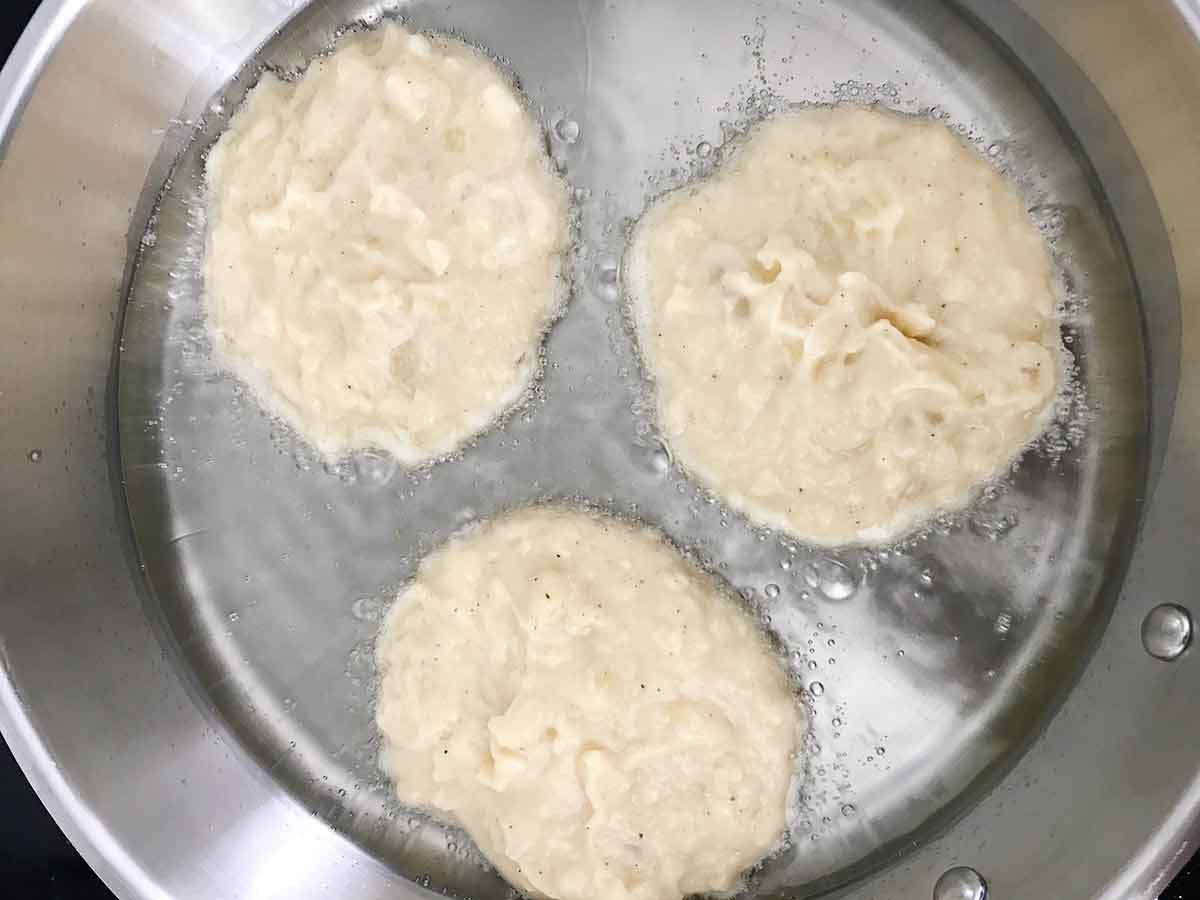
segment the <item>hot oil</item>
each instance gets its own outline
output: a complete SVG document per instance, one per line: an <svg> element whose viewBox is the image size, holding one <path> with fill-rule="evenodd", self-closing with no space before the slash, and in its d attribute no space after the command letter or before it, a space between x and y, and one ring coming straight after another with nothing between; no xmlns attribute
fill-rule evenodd
<svg viewBox="0 0 1200 900"><path fill-rule="evenodd" d="M200 686L261 767L336 828L415 881L462 896L499 897L507 892L459 832L397 806L376 766L374 639L385 609L425 555L465 525L533 501L587 504L649 523L736 590L781 648L811 725L800 754L788 841L747 880L751 892L801 897L851 877L957 815L1009 764L1066 687L1037 677L1039 669L1066 673L1082 661L1105 578L1103 544L1119 514L1102 485L1134 480L1111 435L1141 428L1138 410L1106 395L1105 376L1129 350L1098 338L1093 319L1129 303L1129 282L1103 228L1103 211L1070 143L1003 55L964 22L939 25L940 44L924 36L923 17L944 17L941 4L861 3L853 10L817 3L690 3L684 15L665 7L467 3L405 6L411 27L457 33L506 60L545 128L550 157L574 190L578 218L565 312L545 341L539 379L524 402L456 454L412 471L367 448L342 460L324 460L286 425L263 414L253 394L214 359L203 308L204 215L203 154L264 66L296 72L350 22L377 22L383 6L333 1L304 10L223 92L186 118L196 135L175 166L144 237L129 297L121 369L121 440L128 501L149 584ZM799 103L877 103L909 114L941 117L1017 183L1046 233L1060 281L1071 373L1047 434L973 504L887 546L826 549L752 525L688 476L663 440L629 326L620 267L630 227L650 197L712 171L753 123Z"/></svg>

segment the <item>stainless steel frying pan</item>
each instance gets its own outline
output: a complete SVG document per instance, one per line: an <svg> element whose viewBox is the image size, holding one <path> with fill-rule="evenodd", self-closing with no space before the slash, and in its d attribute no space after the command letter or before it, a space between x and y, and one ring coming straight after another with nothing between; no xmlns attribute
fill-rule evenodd
<svg viewBox="0 0 1200 900"><path fill-rule="evenodd" d="M1193 543L1200 518L1200 47L1195 9L1163 0L894 0L606 3L601 0L357 0L46 0L0 78L0 728L38 792L79 849L121 898L504 896L505 888L454 830L393 804L375 768L370 644L382 608L422 554L468 518L543 498L583 499L652 521L746 592L802 669L813 722L800 827L790 850L750 877L759 897L964 898L992 898L1152 898L1200 840L1200 656L1188 647L1200 565ZM661 451L621 304L619 270L625 230L650 195L703 172L753 118L791 102L873 102L946 120L1017 181L1054 251L1079 389L1055 426L998 490L896 547L822 551L755 529L706 496ZM323 467L293 433L265 417L212 358L203 326L201 156L264 65L295 72L348 25L390 15L480 42L513 70L546 128L551 155L576 190L580 226L570 310L548 339L541 396L451 461L409 473L375 453Z"/></svg>

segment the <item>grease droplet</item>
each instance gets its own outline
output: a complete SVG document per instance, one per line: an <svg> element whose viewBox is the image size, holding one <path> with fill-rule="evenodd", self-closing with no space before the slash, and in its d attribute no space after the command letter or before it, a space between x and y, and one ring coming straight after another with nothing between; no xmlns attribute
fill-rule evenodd
<svg viewBox="0 0 1200 900"><path fill-rule="evenodd" d="M566 144L573 144L578 140L580 133L580 126L576 121L568 117L564 117L556 123L554 130L557 137Z"/></svg>
<svg viewBox="0 0 1200 900"><path fill-rule="evenodd" d="M1151 656L1164 661L1171 661L1181 656L1191 643L1193 636L1193 625L1191 615L1184 607L1174 604L1160 604L1148 613L1142 624L1141 635L1144 648Z"/></svg>

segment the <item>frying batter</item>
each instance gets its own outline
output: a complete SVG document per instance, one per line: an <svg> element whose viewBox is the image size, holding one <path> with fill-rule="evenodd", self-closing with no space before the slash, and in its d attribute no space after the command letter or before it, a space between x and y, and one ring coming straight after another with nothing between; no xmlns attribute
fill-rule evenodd
<svg viewBox="0 0 1200 900"><path fill-rule="evenodd" d="M740 874L780 842L802 720L781 665L736 600L648 529L572 509L537 508L512 514L456 537L426 560L387 618L376 650L383 678L377 718L385 740L384 764L403 803L435 810L460 823L505 877L523 891L560 900L674 900L688 894L732 889Z"/></svg>
<svg viewBox="0 0 1200 900"><path fill-rule="evenodd" d="M219 348L273 410L289 420L327 457L372 444L412 465L446 453L477 432L519 397L531 378L543 334L560 299L558 277L569 230L566 187L549 169L538 127L500 71L485 56L456 39L415 35L392 23L372 33L345 38L332 55L314 62L299 82L285 82L268 73L248 97L207 160L212 220L207 265L208 310Z"/></svg>
<svg viewBox="0 0 1200 900"><path fill-rule="evenodd" d="M717 174L705 181L669 194L649 208L633 239L629 269L640 342L657 389L660 418L680 461L748 516L816 542L829 544L888 539L941 509L964 505L972 489L999 473L1043 427L1058 386L1061 348L1048 252L1014 189L940 124L862 108L812 108L761 124Z"/></svg>

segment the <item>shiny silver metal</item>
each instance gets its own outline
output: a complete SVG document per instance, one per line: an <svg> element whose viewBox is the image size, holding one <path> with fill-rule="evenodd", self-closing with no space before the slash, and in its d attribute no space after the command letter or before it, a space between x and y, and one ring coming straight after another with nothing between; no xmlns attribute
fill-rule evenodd
<svg viewBox="0 0 1200 900"><path fill-rule="evenodd" d="M1195 843L1200 794L1197 654L1160 666L1141 649L1140 626L1154 603L1190 601L1200 562L1186 551L1200 497L1200 277L1198 201L1191 150L1200 135L1200 49L1170 0L1141 3L1135 18L1116 0L912 2L688 4L686 16L657 4L411 3L403 11L422 27L456 28L507 58L546 120L553 152L581 193L582 241L572 310L550 339L545 401L424 479L368 455L326 473L211 366L197 322L198 153L253 77L252 57L295 69L353 17L379 15L383 3L275 0L47 0L0 79L0 335L0 502L0 728L41 795L81 851L122 898L398 897L423 894L419 883L481 897L503 890L470 856L448 853L446 831L391 807L371 760L369 641L383 600L423 549L467 515L558 491L647 516L758 596L780 640L801 652L821 750L811 748L810 841L755 876L759 896L836 895L925 900L941 873L967 858L1002 897L1151 898ZM671 464L637 403L637 367L616 299L623 222L655 191L708 164L694 148L770 102L869 96L914 109L939 104L955 123L968 123L1041 204L1065 276L1090 299L1073 333L1097 416L1057 463L1034 453L998 497L896 554L820 554L722 519Z"/></svg>

